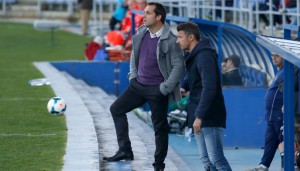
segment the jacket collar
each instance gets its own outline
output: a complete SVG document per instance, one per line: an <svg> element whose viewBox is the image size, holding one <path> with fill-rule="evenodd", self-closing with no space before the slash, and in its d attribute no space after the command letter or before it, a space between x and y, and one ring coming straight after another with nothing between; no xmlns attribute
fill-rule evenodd
<svg viewBox="0 0 300 171"><path fill-rule="evenodd" d="M161 33L160 38L161 40L166 39L169 37L170 32L170 28L168 24L166 22L161 29ZM144 35L148 29L147 27L143 26L141 26L138 30L138 32L136 36L135 35L136 39L142 39Z"/></svg>
<svg viewBox="0 0 300 171"><path fill-rule="evenodd" d="M147 31L147 27L143 26L141 26L138 30L137 34L134 36L133 37L133 49L135 53L136 56L135 57L137 58L138 53L144 36ZM165 23L162 28L162 32L161 35L159 39L159 41L163 40L168 39L168 38L170 34L170 28L168 24L166 23ZM167 47L168 46L161 46L163 47L162 49L165 53L168 50Z"/></svg>

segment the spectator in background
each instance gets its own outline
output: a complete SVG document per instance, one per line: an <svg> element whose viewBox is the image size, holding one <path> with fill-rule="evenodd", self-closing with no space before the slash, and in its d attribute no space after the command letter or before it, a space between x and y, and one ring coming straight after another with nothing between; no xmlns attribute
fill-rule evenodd
<svg viewBox="0 0 300 171"><path fill-rule="evenodd" d="M253 8L254 12L256 9L256 2L258 1L258 10L261 11L268 11L271 5L272 11L278 11L280 3L280 0L272 0L273 4L270 4L270 1L268 0L253 0ZM266 17L269 15L263 14L259 14L259 18L262 19L265 24L265 29L266 29L270 28L270 22L268 18ZM282 24L282 17L279 15L273 15L273 25L275 26L276 23L281 24ZM256 22L253 27L254 28L256 28Z"/></svg>
<svg viewBox="0 0 300 171"><path fill-rule="evenodd" d="M285 10L290 13L297 13L297 0L281 0L280 3L280 8L283 8L283 4L285 3ZM294 16L287 16L287 23L294 25L297 25L297 17L293 15Z"/></svg>
<svg viewBox="0 0 300 171"><path fill-rule="evenodd" d="M233 7L234 3L234 1L232 0L225 0L225 1L223 0L221 2L221 0L216 0L216 4L214 4L218 7L221 7L222 6L222 2L223 1L224 1L224 3L225 7ZM222 17L222 12L219 8L217 11L216 9L216 20L219 20L220 21Z"/></svg>
<svg viewBox="0 0 300 171"><path fill-rule="evenodd" d="M222 74L222 80L223 86L242 86L243 84L242 79L240 75L239 69L240 63L240 57L236 55L232 55L227 58L226 65L225 69L226 69L225 73ZM223 68L222 69L223 71Z"/></svg>
<svg viewBox="0 0 300 171"><path fill-rule="evenodd" d="M134 18L135 26L135 28L131 28L130 32L129 33L126 41L125 42L125 49L131 49L132 43L132 29L136 29L135 30L136 33L138 29L141 25L142 27L143 21L143 16L139 14L136 14ZM138 10L142 11L146 8L147 4L147 0L136 0L138 5Z"/></svg>
<svg viewBox="0 0 300 171"><path fill-rule="evenodd" d="M119 23L120 24L122 20L125 16L127 8L127 0L117 0L116 8L115 12L114 12L112 17L111 17L109 25L111 30L115 30L115 25ZM119 31L121 27L120 25L119 29Z"/></svg>
<svg viewBox="0 0 300 171"><path fill-rule="evenodd" d="M93 8L93 0L78 0L78 2L80 5L80 13L82 25L81 28L82 26L82 35L83 35L87 36L88 34L88 23L90 19L90 14Z"/></svg>
<svg viewBox="0 0 300 171"><path fill-rule="evenodd" d="M146 1L142 1L140 0L140 2L144 2L139 4L138 4L136 0L127 0L127 2L128 10L124 19L122 20L121 25L121 30L119 31L116 30L108 32L105 36L104 38L106 43L111 47L118 46L124 47L129 50L131 49L131 39L132 35L131 32L133 28L132 27L132 22L136 22L135 23L136 28L140 27L142 24L142 15L135 15L134 20L135 21L132 21L132 10L138 10L136 9L143 10L145 9L140 9L146 6Z"/></svg>
<svg viewBox="0 0 300 171"><path fill-rule="evenodd" d="M228 58L223 58L221 65L222 68L221 69L222 74L225 74L227 71L227 62Z"/></svg>
<svg viewBox="0 0 300 171"><path fill-rule="evenodd" d="M245 171L268 171L277 149L280 143L283 142L283 137L281 129L283 125L283 114L282 110L283 104L283 91L282 87L284 71L283 66L283 58L276 54L272 54L273 64L277 67L278 71L269 88L267 92L265 97L266 105L266 114L267 124L265 132L265 137L264 152L263 156L259 165L254 168Z"/></svg>

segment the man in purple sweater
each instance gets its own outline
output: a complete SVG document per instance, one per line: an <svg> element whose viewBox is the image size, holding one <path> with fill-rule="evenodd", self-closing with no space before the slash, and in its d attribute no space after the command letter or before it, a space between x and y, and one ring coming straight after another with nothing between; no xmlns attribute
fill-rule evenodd
<svg viewBox="0 0 300 171"><path fill-rule="evenodd" d="M182 52L180 48L176 43L177 38L171 31L169 26L165 24L166 12L164 8L160 3L150 2L145 9L143 19L144 25L138 29L138 34L133 37L133 48L131 56L129 77L130 83L129 87L117 99L111 106L110 110L114 121L118 141L119 149L117 153L111 157L104 157L104 160L109 161L132 160L134 159L131 144L128 133L128 123L126 113L148 102L152 113L151 117L155 134L155 141L156 147L154 157L155 160L153 164L155 171L162 171L165 167L164 161L167 155L168 147L168 132L169 128L167 120L168 103L175 101L179 101L181 97L180 92L179 82L184 70L184 62Z"/></svg>

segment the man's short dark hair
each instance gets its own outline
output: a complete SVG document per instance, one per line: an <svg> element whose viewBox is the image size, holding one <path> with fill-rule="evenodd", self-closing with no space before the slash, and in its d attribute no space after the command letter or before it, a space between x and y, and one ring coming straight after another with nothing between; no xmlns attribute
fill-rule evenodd
<svg viewBox="0 0 300 171"><path fill-rule="evenodd" d="M228 57L228 60L232 61L232 62L235 67L239 67L240 65L240 57L237 55L232 55Z"/></svg>
<svg viewBox="0 0 300 171"><path fill-rule="evenodd" d="M186 36L193 35L194 35L195 38L198 42L200 39L200 31L197 24L196 24L192 22L184 22L186 23L182 23L177 26L177 30L178 32L180 31L184 31Z"/></svg>
<svg viewBox="0 0 300 171"><path fill-rule="evenodd" d="M227 63L228 59L229 58L224 58L223 57L222 62Z"/></svg>
<svg viewBox="0 0 300 171"><path fill-rule="evenodd" d="M159 20L163 23L165 23L166 15L166 11L163 5L159 3L155 2L149 2L148 5L154 5L155 7L154 11L156 15L156 16L161 15L161 20Z"/></svg>

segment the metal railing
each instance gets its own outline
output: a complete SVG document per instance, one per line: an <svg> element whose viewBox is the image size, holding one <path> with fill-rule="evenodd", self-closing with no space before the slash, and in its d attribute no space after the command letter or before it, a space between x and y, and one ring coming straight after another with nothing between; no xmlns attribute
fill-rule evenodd
<svg viewBox="0 0 300 171"><path fill-rule="evenodd" d="M69 17L70 17L74 15L75 6L77 5L77 0L35 0L36 2L37 10L36 12L38 17L42 17L44 11L42 10L42 6L45 5L51 5L55 4L64 5L66 6L66 12L67 12ZM109 5L109 11L111 14L113 10L113 6L115 3L115 1L109 0L94 0L93 11L93 17L96 17L95 13L96 14L99 8L100 7L104 5ZM16 0L0 0L0 4L2 5L2 15L5 16L8 14L9 10L7 7L9 5L16 4L19 2ZM51 10L54 12L55 12L55 10Z"/></svg>
<svg viewBox="0 0 300 171"><path fill-rule="evenodd" d="M296 17L296 22L299 27L300 20L300 0L296 0L297 5L296 8L287 8L284 2L279 10L274 10L272 6L273 0L269 0L269 9L264 11L254 10L259 8L259 0L151 0L158 2L163 3L167 9L169 14L182 17L187 17L204 19L225 22L229 22L235 24L244 28L251 31L255 31L259 33L261 27L260 20L260 15L266 15L269 19L270 23L268 35L274 36L274 32L275 28L273 19L274 15L280 15L284 24L287 16ZM97 24L103 25L103 5L109 5L109 13L112 13L113 11L115 1L111 0L94 0L94 9L92 14L94 23L99 23ZM74 6L77 2L77 0L62 0L61 2L67 5L67 9L68 16L74 16ZM36 0L37 6L37 16L41 17L43 15L42 4L48 3L52 0ZM0 0L2 3L2 14L7 16L7 5L11 0ZM257 28L252 28L255 24Z"/></svg>
<svg viewBox="0 0 300 171"><path fill-rule="evenodd" d="M300 0L296 0L297 5L296 8L290 9L286 7L284 2L279 10L274 10L272 6L274 0L269 0L270 2L268 3L269 9L264 11L256 10L254 9L259 9L259 2L254 0L175 0L154 0L154 1L163 3L168 10L171 15L176 15L184 17L188 17L206 19L217 21L225 22L229 22L240 26L251 31L259 32L260 24L260 19L259 15L263 14L269 18L270 24L270 30L269 35L274 35L275 25L274 27L273 16L278 15L282 16L283 26L287 16L292 16L297 18L297 26L300 22ZM252 27L256 24L256 28ZM226 3L231 3L230 5Z"/></svg>

